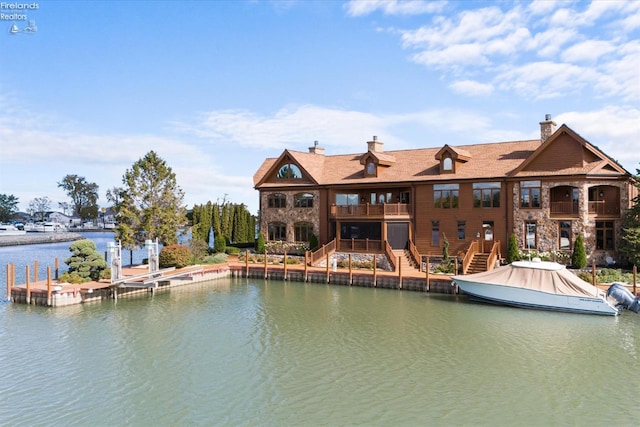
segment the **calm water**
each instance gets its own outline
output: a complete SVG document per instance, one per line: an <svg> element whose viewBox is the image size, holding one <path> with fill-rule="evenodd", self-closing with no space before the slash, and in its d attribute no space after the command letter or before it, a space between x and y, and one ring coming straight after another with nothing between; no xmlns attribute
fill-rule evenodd
<svg viewBox="0 0 640 427"><path fill-rule="evenodd" d="M618 318L532 311L469 303L464 297L387 290L238 279L226 279L172 290L155 296L52 309L1 303L0 311L0 425L223 425L228 426L333 425L636 425L640 413L640 316L627 312Z"/></svg>

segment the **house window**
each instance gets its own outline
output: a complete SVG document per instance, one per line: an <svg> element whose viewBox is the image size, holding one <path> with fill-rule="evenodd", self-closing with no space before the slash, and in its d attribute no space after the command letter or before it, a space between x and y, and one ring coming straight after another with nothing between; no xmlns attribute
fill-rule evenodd
<svg viewBox="0 0 640 427"><path fill-rule="evenodd" d="M302 174L298 166L294 164L289 163L284 165L280 167L276 176L279 179L302 179Z"/></svg>
<svg viewBox="0 0 640 427"><path fill-rule="evenodd" d="M366 171L367 175L371 175L375 176L376 174L376 167L372 160L367 163L367 166Z"/></svg>
<svg viewBox="0 0 640 427"><path fill-rule="evenodd" d="M432 246L439 246L439 221L432 221Z"/></svg>
<svg viewBox="0 0 640 427"><path fill-rule="evenodd" d="M282 208L286 207L286 195L281 193L275 193L268 196L268 207L271 208Z"/></svg>
<svg viewBox="0 0 640 427"><path fill-rule="evenodd" d="M482 183L472 183L473 193L473 204L474 208L491 208L500 207L500 192L501 184L498 182L486 182Z"/></svg>
<svg viewBox="0 0 640 427"><path fill-rule="evenodd" d="M459 192L459 184L436 184L433 186L434 190L434 208L458 208Z"/></svg>
<svg viewBox="0 0 640 427"><path fill-rule="evenodd" d="M277 222L268 224L268 239L271 241L278 241L276 240L285 241L286 239L286 224Z"/></svg>
<svg viewBox="0 0 640 427"><path fill-rule="evenodd" d="M525 224L525 249L537 249L537 226L536 222L528 221Z"/></svg>
<svg viewBox="0 0 640 427"><path fill-rule="evenodd" d="M341 206L350 205L358 205L358 194L336 194L336 205L343 205Z"/></svg>
<svg viewBox="0 0 640 427"><path fill-rule="evenodd" d="M457 226L457 232L458 240L466 240L466 222L464 221L458 221Z"/></svg>
<svg viewBox="0 0 640 427"><path fill-rule="evenodd" d="M300 242L309 242L310 238L313 233L313 224L304 222L294 224L294 237L295 241Z"/></svg>
<svg viewBox="0 0 640 427"><path fill-rule="evenodd" d="M559 240L558 244L560 250L571 250L571 235L572 237L571 222L569 221L559 221Z"/></svg>
<svg viewBox="0 0 640 427"><path fill-rule="evenodd" d="M601 250L614 250L614 223L611 221L596 221L596 249Z"/></svg>
<svg viewBox="0 0 640 427"><path fill-rule="evenodd" d="M299 208L312 208L313 206L313 200L314 198L312 194L308 193L299 193L294 196L294 207Z"/></svg>
<svg viewBox="0 0 640 427"><path fill-rule="evenodd" d="M520 184L520 204L521 208L541 208L541 181L522 181Z"/></svg>
<svg viewBox="0 0 640 427"><path fill-rule="evenodd" d="M453 167L453 162L451 157L444 157L442 161L442 165L443 171L452 171Z"/></svg>

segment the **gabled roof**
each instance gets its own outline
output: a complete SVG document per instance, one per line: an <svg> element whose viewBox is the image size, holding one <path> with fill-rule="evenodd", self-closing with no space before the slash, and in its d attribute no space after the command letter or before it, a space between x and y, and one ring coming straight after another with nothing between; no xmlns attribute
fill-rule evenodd
<svg viewBox="0 0 640 427"><path fill-rule="evenodd" d="M543 143L519 166L513 172L511 176L525 175L529 176L574 175L598 176L605 175L614 176L621 175L630 175L624 168L564 124Z"/></svg>
<svg viewBox="0 0 640 427"><path fill-rule="evenodd" d="M296 151L285 149L283 153L277 158L270 158L266 159L258 170L254 175L254 186L256 187L264 183L267 178L273 174L283 165L290 161L297 165L301 169L303 176L315 184L319 184L318 180L322 175L324 168L324 161L326 157L323 155Z"/></svg>
<svg viewBox="0 0 640 427"><path fill-rule="evenodd" d="M382 153L378 152L368 151L367 153L363 154L360 160L360 164L364 165L369 158L374 159L376 164L384 166L389 166L396 162L396 160L394 156L386 153Z"/></svg>
<svg viewBox="0 0 640 427"><path fill-rule="evenodd" d="M465 162L469 161L471 159L471 155L468 151L458 147L453 147L446 144L435 154L436 160L441 160L444 153L450 153L453 160Z"/></svg>
<svg viewBox="0 0 640 427"><path fill-rule="evenodd" d="M541 145L540 139L455 146L445 145L439 148L428 148L386 151L382 153L369 151L364 154L323 155L289 150L285 150L280 157L266 159L254 175L254 188L260 188L307 185L352 185L409 182L431 182L461 180L495 180L509 177L594 176L632 176L616 162L563 124L557 131ZM308 180L300 182L278 182L268 180L282 164L290 159L299 166ZM394 161L374 175L365 175L362 161L374 154L379 161ZM454 173L440 173L440 158L446 151L457 157L458 163Z"/></svg>

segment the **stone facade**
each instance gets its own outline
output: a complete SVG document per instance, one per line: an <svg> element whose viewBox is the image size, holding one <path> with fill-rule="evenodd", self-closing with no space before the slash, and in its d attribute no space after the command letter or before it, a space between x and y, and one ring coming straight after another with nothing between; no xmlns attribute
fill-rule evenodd
<svg viewBox="0 0 640 427"><path fill-rule="evenodd" d="M566 251L571 254L576 237L580 234L583 238L589 263L594 262L600 265L604 264L607 257L614 257L616 251L596 250L596 240L595 229L597 218L589 214L588 207L588 200L589 188L600 186L614 186L619 189L621 209L629 204L629 196L627 184L623 182L599 181L554 181L553 183L541 182L541 208L520 208L520 191L519 184L515 183L513 192L514 226L514 231L520 248L526 249L525 240L525 222L530 221L536 222L537 246L537 251L543 252L560 251L559 244L559 229L558 222L563 221L571 221L571 249ZM562 186L577 188L579 193L578 204L578 215L567 218L550 218L549 213L551 209L551 189ZM613 219L602 219L614 222L615 238L614 248L619 248L621 239L621 217Z"/></svg>
<svg viewBox="0 0 640 427"><path fill-rule="evenodd" d="M286 224L286 242L295 242L295 224L304 222L313 224L313 232L317 237L319 234L319 207L320 203L319 198L319 191L315 190L307 191L301 191L298 189L294 191L281 191L261 192L260 230L264 235L266 241L268 241L268 227L270 223L278 222ZM313 195L313 206L309 208L305 207L301 208L294 207L295 194L307 193ZM269 196L273 194L284 194L286 197L286 207L280 208L269 208Z"/></svg>

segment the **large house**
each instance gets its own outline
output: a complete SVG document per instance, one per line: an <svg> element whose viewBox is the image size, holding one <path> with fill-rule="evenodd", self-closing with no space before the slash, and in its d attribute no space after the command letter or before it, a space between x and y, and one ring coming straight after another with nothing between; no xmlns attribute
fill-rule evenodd
<svg viewBox="0 0 640 427"><path fill-rule="evenodd" d="M314 233L321 244L334 243L337 250L363 249L380 250L387 244L393 249L411 249L412 253L424 256L442 254L442 247L446 239L451 255L487 247L505 255L510 234L515 234L521 249L570 252L577 236L582 235L589 260L601 264L618 260L622 217L637 193L634 177L616 162L566 125L558 127L548 115L540 124L541 139L467 145L446 144L432 148L384 151L382 142L374 136L363 153L328 155L316 144L306 152L285 149L279 157L266 159L254 175L254 185L260 195L260 229L267 241L306 242Z"/></svg>

